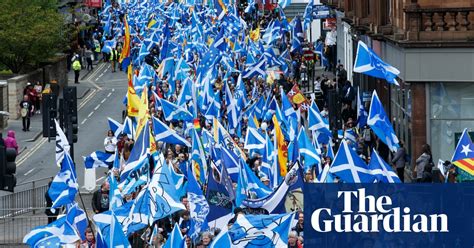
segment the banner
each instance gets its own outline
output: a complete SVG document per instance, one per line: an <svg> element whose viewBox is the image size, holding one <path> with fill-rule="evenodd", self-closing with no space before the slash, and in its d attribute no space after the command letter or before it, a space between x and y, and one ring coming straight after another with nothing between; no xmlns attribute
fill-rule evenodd
<svg viewBox="0 0 474 248"><path fill-rule="evenodd" d="M301 111L305 112L309 109L310 105L310 103L306 98L299 88L297 84L294 84L294 85L291 90L287 93L288 98L290 101L298 106L298 108L301 108Z"/></svg>
<svg viewBox="0 0 474 248"><path fill-rule="evenodd" d="M305 246L310 247L425 247L473 247L474 243L473 233L474 207L474 185L469 184L380 184L305 184L304 195L304 232Z"/></svg>
<svg viewBox="0 0 474 248"><path fill-rule="evenodd" d="M85 5L92 8L101 8L102 6L102 0L85 0Z"/></svg>

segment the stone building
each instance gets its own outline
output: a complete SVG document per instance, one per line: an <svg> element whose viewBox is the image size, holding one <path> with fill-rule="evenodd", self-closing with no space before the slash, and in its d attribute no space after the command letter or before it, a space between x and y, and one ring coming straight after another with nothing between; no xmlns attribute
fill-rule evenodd
<svg viewBox="0 0 474 248"><path fill-rule="evenodd" d="M350 80L367 95L376 89L391 120L398 137L406 143L413 162L421 153L421 146L425 143L431 144L435 163L438 159L451 160L457 141L464 128L474 129L474 0L321 0L323 4L328 5L337 10L338 30L338 59L346 66ZM362 40L378 54L382 59L400 70L399 80L400 86L390 85L383 81L358 74L351 74L358 40Z"/></svg>

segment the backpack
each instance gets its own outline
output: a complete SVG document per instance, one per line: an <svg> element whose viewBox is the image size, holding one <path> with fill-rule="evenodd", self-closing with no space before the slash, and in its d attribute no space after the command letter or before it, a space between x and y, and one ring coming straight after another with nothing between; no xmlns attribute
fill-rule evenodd
<svg viewBox="0 0 474 248"><path fill-rule="evenodd" d="M81 70L81 65L79 61L80 60L75 60L72 65L73 70L76 71Z"/></svg>

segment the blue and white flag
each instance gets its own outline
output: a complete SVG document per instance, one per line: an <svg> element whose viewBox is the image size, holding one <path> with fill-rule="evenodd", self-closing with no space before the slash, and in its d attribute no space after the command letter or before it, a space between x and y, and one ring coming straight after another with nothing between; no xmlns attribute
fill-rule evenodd
<svg viewBox="0 0 474 248"><path fill-rule="evenodd" d="M328 66L329 64L329 62L327 58L325 57L324 52L324 46L323 42L319 42L316 47L315 50L317 55L319 55L322 62L321 63L322 66Z"/></svg>
<svg viewBox="0 0 474 248"><path fill-rule="evenodd" d="M267 64L265 57L261 56L263 57L256 63L248 67L243 73L243 78L250 78L250 79L254 77L259 76L265 77L266 75L266 62Z"/></svg>
<svg viewBox="0 0 474 248"><path fill-rule="evenodd" d="M329 125L328 120L322 116L317 105L315 101L314 102L313 100L308 113L308 129L313 131L317 131L324 134L331 137L331 133Z"/></svg>
<svg viewBox="0 0 474 248"><path fill-rule="evenodd" d="M301 21L299 18L300 17L295 17L294 22L294 26L292 30L293 30L291 47L290 52L293 53L297 53L301 54L303 53L302 48L302 44L304 40L304 35L302 26Z"/></svg>
<svg viewBox="0 0 474 248"><path fill-rule="evenodd" d="M69 154L70 146L67 138L60 126L57 120L55 118L56 132L56 163L59 167L61 164L64 158L65 154Z"/></svg>
<svg viewBox="0 0 474 248"><path fill-rule="evenodd" d="M298 146L300 155L303 159L304 163L304 170L305 172L310 171L313 167L314 166L318 166L318 170L320 173L321 169L321 154L319 150L319 148L315 148L310 140L307 135L304 128L301 128L298 137Z"/></svg>
<svg viewBox="0 0 474 248"><path fill-rule="evenodd" d="M377 182L390 183L401 183L401 181L397 174L393 171L392 167L385 162L378 154L375 150L374 148L371 155L371 159L369 164L369 168L374 176L376 178Z"/></svg>
<svg viewBox="0 0 474 248"><path fill-rule="evenodd" d="M264 148L266 143L265 139L259 131L255 128L253 128L249 126L247 130L246 136L245 139L245 144L244 148L246 149L253 150L263 151ZM251 122L251 119L249 119L249 122ZM259 153L262 154L262 152Z"/></svg>
<svg viewBox="0 0 474 248"><path fill-rule="evenodd" d="M344 139L341 144L334 160L329 171L331 173L339 177L343 182L350 183L372 183L375 179L370 170L363 160L356 154L356 152L349 148L347 143Z"/></svg>
<svg viewBox="0 0 474 248"><path fill-rule="evenodd" d="M69 154L65 152L64 157L61 165L61 169L58 173L53 180L49 189L48 188L48 193L51 198L52 202L51 210L53 213L54 209L55 209L70 203L74 202L76 194L78 190L77 175L76 176L75 166Z"/></svg>
<svg viewBox="0 0 474 248"><path fill-rule="evenodd" d="M176 222L173 229L171 233L168 237L165 244L164 244L163 248L186 248L185 239L181 232L180 228L177 222Z"/></svg>
<svg viewBox="0 0 474 248"><path fill-rule="evenodd" d="M210 248L216 248L229 247L233 247L232 240L230 239L229 232L226 230L221 230L221 231L213 240L209 247ZM224 226L225 229L228 229L226 228L228 227Z"/></svg>
<svg viewBox="0 0 474 248"><path fill-rule="evenodd" d="M221 156L223 167L227 170L228 174L232 180L233 182L237 182L238 180L240 168L239 163L239 158L235 152L223 146L221 148Z"/></svg>
<svg viewBox="0 0 474 248"><path fill-rule="evenodd" d="M75 203L73 204L68 206L66 217L67 218L67 222L71 224L74 227L81 238L81 240L85 240L85 231L88 225L88 222L86 214L78 205L79 204Z"/></svg>
<svg viewBox="0 0 474 248"><path fill-rule="evenodd" d="M363 42L359 41L358 43L356 59L355 59L353 71L359 73L365 74L374 77L384 79L391 84L399 85L396 79L400 72L399 70L392 66L386 63L370 48Z"/></svg>
<svg viewBox="0 0 474 248"><path fill-rule="evenodd" d="M129 157L127 163L121 173L120 176L121 181L120 186L122 189L122 194L128 194L132 192L139 186L146 183L148 181L149 173L148 171L149 159L148 160L149 152L150 138L149 125L144 125L143 129L140 133L133 147Z"/></svg>
<svg viewBox="0 0 474 248"><path fill-rule="evenodd" d="M209 172L207 188L206 193L206 199L208 199L209 207L209 213L206 218L206 219L210 227L211 226L211 222L215 221L224 216L228 215L232 213L233 205L234 191L233 193L232 183L226 172L226 168L222 168L221 173L218 173L218 170L212 162L211 164L211 171ZM216 174L218 174L219 178L216 178Z"/></svg>
<svg viewBox="0 0 474 248"><path fill-rule="evenodd" d="M395 133L388 116L385 112L383 106L378 97L376 91L373 91L372 98L367 123L371 128L375 134L379 137L379 139L387 145L392 152L396 152L399 147L399 141Z"/></svg>
<svg viewBox="0 0 474 248"><path fill-rule="evenodd" d="M64 216L45 226L36 227L27 234L23 239L23 243L27 244L31 247L61 247L61 245L69 244L73 244L77 241L80 241L81 239L74 226L68 221L66 216Z"/></svg>
<svg viewBox="0 0 474 248"><path fill-rule="evenodd" d="M88 169L100 167L108 168L108 167L113 165L115 158L116 154L112 154L100 151L97 151L92 153L88 156L87 157L83 157L84 159L84 167Z"/></svg>
<svg viewBox="0 0 474 248"><path fill-rule="evenodd" d="M123 228L121 224L114 213L115 212L109 213L102 213L94 215L93 219L102 238L102 241L109 247L131 247L127 237L124 233Z"/></svg>
<svg viewBox="0 0 474 248"><path fill-rule="evenodd" d="M179 120L181 120L187 122L191 122L193 119L193 115L183 107L179 106L164 99L159 98L162 107L163 113L165 116L166 121Z"/></svg>
<svg viewBox="0 0 474 248"><path fill-rule="evenodd" d="M234 97L229 87L229 83L226 83L225 86L226 103L227 107L227 117L229 125L229 129L234 131L235 133L235 129L238 127L240 119L240 109L237 101Z"/></svg>
<svg viewBox="0 0 474 248"><path fill-rule="evenodd" d="M233 244L237 244L241 247L288 247L288 236L291 229L296 223L294 219L295 213L287 213L289 214L271 215L238 215L237 219L228 232Z"/></svg>
<svg viewBox="0 0 474 248"><path fill-rule="evenodd" d="M136 130L137 124L131 118L127 116L124 121L123 133L128 135L131 138L135 138L136 134Z"/></svg>
<svg viewBox="0 0 474 248"><path fill-rule="evenodd" d="M247 198L253 199L257 199L264 198L271 194L273 192L268 187L264 185L251 169L249 167L241 157L240 162L241 172L239 178L236 195L236 199L239 198L239 202ZM236 201L236 206L239 206Z"/></svg>
<svg viewBox="0 0 474 248"><path fill-rule="evenodd" d="M183 107L184 107L187 102L191 100L192 100L192 88L193 84L192 80L188 77L187 77L183 80L182 84L182 88L177 100L177 105Z"/></svg>
<svg viewBox="0 0 474 248"><path fill-rule="evenodd" d="M199 236L200 231L205 229L206 225L206 218L210 210L209 205L206 199L191 170L188 170L188 177L187 175L188 180L187 191L188 191L187 196L189 203L190 209L190 213L191 225L188 235L192 238L190 239L194 239Z"/></svg>
<svg viewBox="0 0 474 248"><path fill-rule="evenodd" d="M155 117L153 117L153 128L155 136L154 137L156 141L162 141L166 143L173 144L178 144L183 145L189 147L191 147L191 145L186 139L181 136L175 131L170 128L165 124Z"/></svg>
<svg viewBox="0 0 474 248"><path fill-rule="evenodd" d="M109 117L107 117L110 130L113 132L115 137L117 137L122 133L123 129L124 126L117 121Z"/></svg>
<svg viewBox="0 0 474 248"><path fill-rule="evenodd" d="M313 20L313 1L308 1L308 3L305 9L305 11L303 17L304 18L303 22L303 26L304 30L308 30L308 25L310 25Z"/></svg>
<svg viewBox="0 0 474 248"><path fill-rule="evenodd" d="M121 193L118 187L118 185L117 181L115 177L111 172L108 176L108 181L110 186L109 193L109 209L113 211L114 211L119 207L123 205L123 201Z"/></svg>

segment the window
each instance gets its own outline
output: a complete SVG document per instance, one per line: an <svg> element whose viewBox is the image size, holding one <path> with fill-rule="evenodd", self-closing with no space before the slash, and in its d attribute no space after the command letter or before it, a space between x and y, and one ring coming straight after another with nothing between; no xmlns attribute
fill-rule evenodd
<svg viewBox="0 0 474 248"><path fill-rule="evenodd" d="M430 106L429 117L430 119L428 124L430 129L433 158L435 162L439 159L446 160L450 160L454 152L456 144L456 135L459 135L466 128L474 127L474 97L472 93L474 90L474 85L466 83L431 83L429 87L429 96Z"/></svg>
<svg viewBox="0 0 474 248"><path fill-rule="evenodd" d="M411 153L412 149L411 134L412 127L411 123L412 109L412 102L410 84L401 82L400 87L396 86L391 86L391 114L392 124L395 132L400 141L403 141L406 149L409 155L413 156Z"/></svg>

